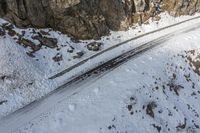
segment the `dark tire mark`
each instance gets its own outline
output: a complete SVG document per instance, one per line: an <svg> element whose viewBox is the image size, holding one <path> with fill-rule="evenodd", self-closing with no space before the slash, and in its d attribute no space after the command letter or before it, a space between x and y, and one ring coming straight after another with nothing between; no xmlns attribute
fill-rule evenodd
<svg viewBox="0 0 200 133"><path fill-rule="evenodd" d="M136 37L134 37L123 42L117 44L98 53L78 63L66 69L61 72L54 75L48 78L50 79L54 79L63 75L68 72L69 72L75 68L76 68L90 60L98 56L103 54L104 53L109 51L120 46L122 46L122 45L137 39L151 34L154 33L164 30L168 28L170 28L186 22L200 18L200 16L197 17L183 21L169 26L164 27L154 31L146 33L142 35L140 35Z"/></svg>

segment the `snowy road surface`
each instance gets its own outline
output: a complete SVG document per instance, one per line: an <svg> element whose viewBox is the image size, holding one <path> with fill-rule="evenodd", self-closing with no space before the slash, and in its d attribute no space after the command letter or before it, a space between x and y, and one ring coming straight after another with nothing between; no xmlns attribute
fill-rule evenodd
<svg viewBox="0 0 200 133"><path fill-rule="evenodd" d="M115 48L122 46L122 45L133 41L139 38L146 37L148 35L150 35L154 33L158 34L159 31L164 32L162 31L170 28L173 28L178 25L183 24L189 21L196 20L200 18L200 16L199 16L189 19L173 24L159 29L149 32L146 33L135 37L129 39L125 41L123 41L106 49L88 58L83 60L76 64L64 70L63 71L56 74L48 78L50 79L54 79L58 77L62 76L67 73L74 69L74 68L78 68L77 67L82 65L92 59L105 53L106 52L112 51ZM167 35L166 33L165 35Z"/></svg>
<svg viewBox="0 0 200 133"><path fill-rule="evenodd" d="M0 30L6 31L4 36L0 36L0 59L1 57L0 66L1 71L0 74L0 86L1 90L0 97L0 119L5 116L14 112L15 111L48 94L59 86L68 82L79 75L100 65L116 57L125 53L134 48L158 38L188 27L190 25L198 25L200 18L195 18L200 16L198 13L191 16L172 17L166 12L160 15L161 19L158 21L153 21L151 18L148 25L144 24L145 25L131 27L128 31L111 32L111 35L103 37L98 41L104 44L100 51L96 52L88 50L86 46L89 43L96 40L91 40L81 41L77 43L73 42L69 37L57 31L53 31L50 29L36 29L32 28L22 29L15 27L4 20L0 19ZM45 34L44 36L48 38L54 38L58 40L58 44L57 48L49 48L45 46L40 47L40 50L33 53L32 50L32 46L41 46L39 42L33 39L34 37L40 34ZM22 37L29 42L34 42L27 47L20 45L18 41ZM82 50L85 53L83 57L74 59L73 57ZM56 74L59 76L52 80L48 78ZM76 64L86 60L86 62L77 67ZM18 33L14 36L10 35L10 31ZM181 22L186 20L191 20L186 22ZM58 62L54 60L59 58ZM172 27L168 25L176 25ZM161 32L157 30L163 29ZM165 30L164 27L169 27ZM31 52L33 54L34 55L30 56ZM144 37L143 34L147 34ZM73 69L67 69L73 67ZM182 23L177 25L177 23ZM111 51L107 49L112 49ZM103 52L103 54L98 54Z"/></svg>
<svg viewBox="0 0 200 133"><path fill-rule="evenodd" d="M110 83L113 81L108 79L109 75L104 75L108 72L112 70L112 74L120 71L124 71L123 67L129 67L124 65L114 70L113 69L128 59L139 53L147 50L153 47L161 44L164 45L166 41L172 40L176 36L182 36L188 32L199 31L198 27L200 26L200 25L196 25L192 26L189 26L181 31L181 30L177 31L156 39L138 48L136 48L117 58L111 61L107 64L104 64L100 67L86 73L79 77L75 79L76 82L67 83L59 88L46 98L40 101L36 101L28 106L19 110L12 114L2 119L0 123L0 131L4 133L14 132L14 131L18 132L22 132L28 130L28 132L57 132L52 130L48 131L43 131L48 128L39 130L40 125L34 125L35 119L39 124L41 116L41 121L47 117L55 115L50 113L57 112L57 108L64 108L63 103L67 102L71 103L70 98L79 94L83 88L87 88L87 86L92 86L95 82L97 85L101 85L96 82L100 82L104 80L108 80L110 84L113 84L113 88L116 84ZM71 104L65 108L69 107L69 111L76 111L76 105ZM74 127L69 128L69 132L77 132L82 130ZM90 128L82 127L82 128L88 131L95 131L94 127ZM99 91L98 87L93 91L97 94ZM111 130L112 128L116 129L116 127L111 125L112 126L107 129ZM147 69L155 69L151 65L151 67ZM133 74L138 72L131 71L132 75ZM96 117L90 119L95 121L99 120L94 120ZM25 125L31 126L28 129ZM103 128L99 127L99 130L103 130ZM32 131L32 125L35 128ZM103 121L101 117L99 121ZM118 83L123 85L123 82ZM60 132L64 131L63 128ZM160 50L163 47L159 47ZM117 70L121 68L123 70ZM130 86L134 86L132 83ZM95 113L98 113L97 109ZM93 114L94 112L88 112ZM76 125L81 127L82 125ZM18 128L22 128L19 131ZM93 102L92 100L88 103ZM101 122L97 124L102 124ZM101 84L102 86L106 85ZM134 65L133 61L131 61ZM87 126L90 127L90 125ZM146 57L149 58L151 57ZM127 71L128 73L128 68ZM117 92L112 92L115 93ZM86 105L87 107L87 102ZM94 104L96 103L91 103Z"/></svg>

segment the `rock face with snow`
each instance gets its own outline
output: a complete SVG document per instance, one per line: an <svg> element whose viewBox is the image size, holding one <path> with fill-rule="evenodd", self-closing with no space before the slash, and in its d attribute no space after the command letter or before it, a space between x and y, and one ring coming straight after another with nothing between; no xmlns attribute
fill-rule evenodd
<svg viewBox="0 0 200 133"><path fill-rule="evenodd" d="M109 33L109 30L126 30L130 26L135 23L144 23L150 17L157 15L160 11L169 11L171 15L175 15L175 16L187 14L192 14L200 10L200 0L151 0L89 0L0 0L0 16L12 22L18 26L25 27L29 26L42 28L45 27L50 27L54 29L62 32L79 39L97 38L101 36Z"/></svg>

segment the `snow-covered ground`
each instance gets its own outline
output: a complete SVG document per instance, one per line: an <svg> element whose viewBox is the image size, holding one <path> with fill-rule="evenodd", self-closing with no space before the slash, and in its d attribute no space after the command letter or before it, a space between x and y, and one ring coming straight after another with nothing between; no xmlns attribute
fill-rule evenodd
<svg viewBox="0 0 200 133"><path fill-rule="evenodd" d="M52 31L51 29L21 29L14 27L13 30L18 34L13 36L8 34L8 31L6 31L6 35L0 36L0 90L0 118L22 107L35 100L40 98L53 90L71 76L70 74L64 76L59 79L53 80L49 80L48 77L53 75L93 55L98 53L87 50L86 46L89 42L93 42L94 40L81 41L77 43L73 42L70 38L64 35L59 32ZM167 26L199 15L199 14L192 16L184 16L176 18L172 17L165 13L161 13L161 20L157 22L151 20L149 25L136 26L131 28L125 32L111 32L110 36L103 37L97 42L103 42L102 51L116 44L145 33ZM37 32L43 33L45 37L57 38L58 42L56 48L50 48L46 46L42 46L39 50L30 55L30 51L32 51L30 47L25 48L17 43L17 40L21 37L25 39L30 40L36 44L39 45L38 41L31 38L39 33ZM110 52L111 56L115 56L121 52L128 50L127 48L139 45L142 43L147 42L155 38L188 26L186 25L194 25L199 22L196 20L178 26L175 28L166 30L165 32L160 32L150 36L150 35L145 38L142 38L132 43L127 44L127 46L124 46L112 53ZM81 50L84 54L81 58L73 59ZM98 60L92 62L88 63L86 68L93 65L99 61ZM0 30L3 26L6 22L1 19L0 22ZM56 56L61 57L59 61L54 60ZM105 55L107 56L103 56L102 60L104 60L110 56ZM76 69L73 73L77 73Z"/></svg>
<svg viewBox="0 0 200 133"><path fill-rule="evenodd" d="M200 45L200 30L199 28L188 33L181 34L174 37L159 47L149 51L137 58L133 59L101 77L93 80L79 87L80 92L70 97L64 98L50 109L28 123L14 132L19 133L61 133L65 132L70 133L81 133L79 132L93 133L175 133L179 132L186 133L200 133L200 106L199 102L200 98Z"/></svg>

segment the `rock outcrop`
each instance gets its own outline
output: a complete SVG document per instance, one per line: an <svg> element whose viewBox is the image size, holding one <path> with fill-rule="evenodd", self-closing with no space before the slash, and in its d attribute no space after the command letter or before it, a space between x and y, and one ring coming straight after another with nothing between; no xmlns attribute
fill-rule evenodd
<svg viewBox="0 0 200 133"><path fill-rule="evenodd" d="M130 26L135 23L143 23L151 17L153 17L163 11L168 11L172 15L176 16L188 14L192 14L200 10L200 0L0 0L0 17L2 17L18 26L25 27L33 27L42 28L49 27L67 34L74 37L78 39L84 39L95 38L95 39L104 35L109 34L109 30L126 30Z"/></svg>

